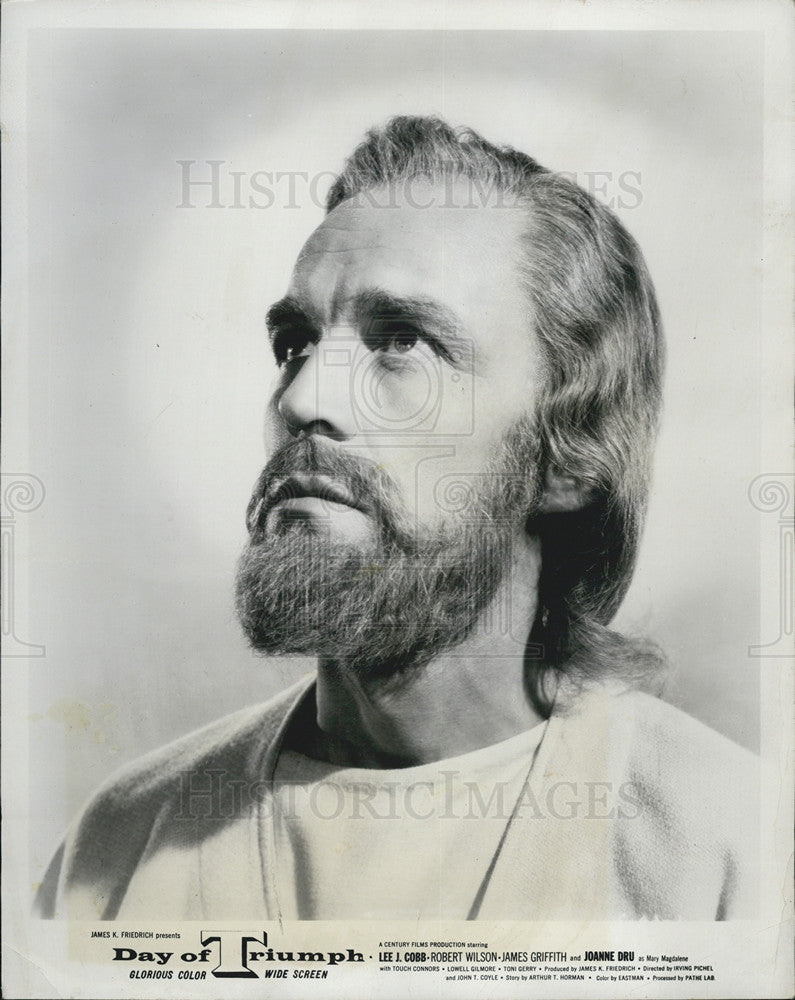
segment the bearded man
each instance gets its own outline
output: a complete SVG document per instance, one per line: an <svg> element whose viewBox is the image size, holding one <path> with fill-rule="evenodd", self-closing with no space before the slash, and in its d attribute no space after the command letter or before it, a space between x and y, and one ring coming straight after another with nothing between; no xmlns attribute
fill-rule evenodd
<svg viewBox="0 0 795 1000"><path fill-rule="evenodd" d="M267 411L271 453L246 514L250 540L240 562L236 594L240 620L253 648L267 654L314 653L318 672L269 703L234 715L136 763L100 791L69 835L39 895L42 914L85 918L236 919L722 919L753 914L754 758L653 695L663 661L652 646L620 636L608 627L630 582L647 502L650 460L660 403L663 342L654 291L640 249L615 216L577 186L518 152L436 119L398 118L366 136L329 192L327 217L301 250L287 294L270 309L267 322L280 377Z"/></svg>

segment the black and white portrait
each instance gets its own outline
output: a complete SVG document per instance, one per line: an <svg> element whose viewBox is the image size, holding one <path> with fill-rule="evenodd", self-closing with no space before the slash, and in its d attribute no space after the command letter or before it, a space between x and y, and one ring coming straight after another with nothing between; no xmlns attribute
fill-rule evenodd
<svg viewBox="0 0 795 1000"><path fill-rule="evenodd" d="M52 923L313 922L572 922L583 924L757 921L769 910L764 828L771 671L784 669L791 619L763 613L760 578L772 566L760 542L773 494L793 483L763 456L772 355L764 336L765 66L761 37L745 31L234 28L227 26L28 31L26 278L26 427L6 468L41 498L12 517L20 560L4 563L16 610L3 635L27 675L29 909Z"/></svg>

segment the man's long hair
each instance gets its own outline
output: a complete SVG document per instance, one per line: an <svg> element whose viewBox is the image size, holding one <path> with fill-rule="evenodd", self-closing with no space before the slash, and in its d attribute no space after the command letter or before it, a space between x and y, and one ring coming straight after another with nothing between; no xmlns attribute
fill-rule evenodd
<svg viewBox="0 0 795 1000"><path fill-rule="evenodd" d="M549 712L553 691L563 674L577 682L611 675L641 686L657 675L663 660L653 644L620 635L608 628L630 583L647 508L652 448L660 409L663 360L662 330L653 286L639 247L614 214L574 183L513 148L495 146L468 128L454 129L437 118L398 117L367 133L328 192L328 213L345 200L414 180L469 180L471 190L485 197L502 196L528 211L521 267L528 295L528 332L535 337L545 365L545 381L535 402L535 420L540 443L542 477L547 468L575 480L588 501L580 511L557 514L530 514L527 529L541 538L542 552L538 613L527 647L526 690L539 709Z"/></svg>

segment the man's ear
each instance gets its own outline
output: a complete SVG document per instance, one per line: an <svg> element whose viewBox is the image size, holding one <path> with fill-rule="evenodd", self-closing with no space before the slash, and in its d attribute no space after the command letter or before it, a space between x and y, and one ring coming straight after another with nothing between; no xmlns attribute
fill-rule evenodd
<svg viewBox="0 0 795 1000"><path fill-rule="evenodd" d="M540 513L554 513L573 512L581 509L590 501L589 492L575 479L552 468L548 468L545 477L545 483L538 509Z"/></svg>

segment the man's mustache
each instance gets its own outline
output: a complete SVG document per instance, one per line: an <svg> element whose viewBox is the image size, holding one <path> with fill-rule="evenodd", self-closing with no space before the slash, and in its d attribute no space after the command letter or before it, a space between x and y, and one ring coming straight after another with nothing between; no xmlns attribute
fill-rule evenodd
<svg viewBox="0 0 795 1000"><path fill-rule="evenodd" d="M311 436L290 443L279 449L266 464L254 488L246 513L246 525L253 542L261 540L267 515L276 503L290 497L310 494L334 501L343 502L375 517L388 534L396 535L398 517L397 488L387 473L373 462Z"/></svg>

